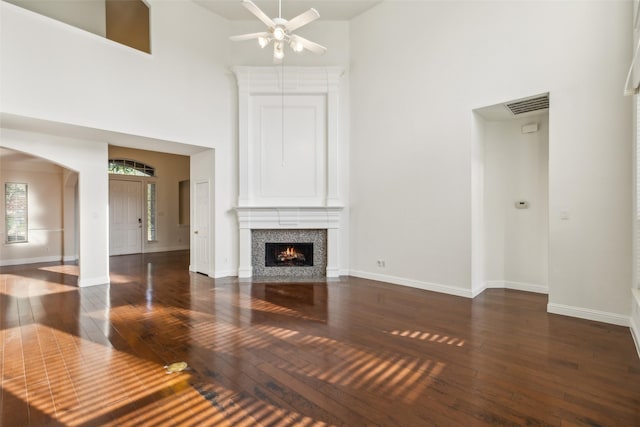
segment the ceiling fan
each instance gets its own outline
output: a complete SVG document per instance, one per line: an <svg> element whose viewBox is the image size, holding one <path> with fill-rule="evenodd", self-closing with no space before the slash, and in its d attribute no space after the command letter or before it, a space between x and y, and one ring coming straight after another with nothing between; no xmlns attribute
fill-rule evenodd
<svg viewBox="0 0 640 427"><path fill-rule="evenodd" d="M289 20L282 18L282 0L279 0L279 16L272 19L250 0L242 0L242 5L264 23L267 27L267 31L229 37L233 41L242 41L246 40L257 39L260 47L264 48L274 41L274 53L273 55L274 63L281 63L284 56L284 45L289 44L293 51L300 52L306 49L317 54L321 54L325 53L327 49L323 46L297 35L292 33L297 29L319 18L319 13L313 8Z"/></svg>

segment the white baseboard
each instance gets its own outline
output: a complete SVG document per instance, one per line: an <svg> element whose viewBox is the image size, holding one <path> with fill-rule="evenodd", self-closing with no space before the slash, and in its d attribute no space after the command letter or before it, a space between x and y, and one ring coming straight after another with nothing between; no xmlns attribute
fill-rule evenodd
<svg viewBox="0 0 640 427"><path fill-rule="evenodd" d="M640 356L640 289L632 289L632 307L630 319L630 328L631 332L636 348L639 358Z"/></svg>
<svg viewBox="0 0 640 427"><path fill-rule="evenodd" d="M110 284L110 279L108 275L106 276L87 278L79 278L78 281L78 286L81 287L86 287L100 285Z"/></svg>
<svg viewBox="0 0 640 427"><path fill-rule="evenodd" d="M55 256L39 257L18 259L0 260L0 266L6 266L26 264L42 263L53 262L58 262L62 260L62 255L53 255Z"/></svg>
<svg viewBox="0 0 640 427"><path fill-rule="evenodd" d="M630 317L617 314L579 307L563 305L563 304L548 303L547 308L547 312L557 314L584 319L622 326L630 327Z"/></svg>
<svg viewBox="0 0 640 427"><path fill-rule="evenodd" d="M76 255L68 255L63 257L63 262L74 262L78 261L79 257Z"/></svg>
<svg viewBox="0 0 640 427"><path fill-rule="evenodd" d="M214 278L233 277L238 275L236 271L230 270L226 270L228 271L216 271L212 277Z"/></svg>
<svg viewBox="0 0 640 427"><path fill-rule="evenodd" d="M177 246L148 246L144 248L144 253L169 252L174 251L185 250L189 250L191 246L187 245L179 245Z"/></svg>
<svg viewBox="0 0 640 427"><path fill-rule="evenodd" d="M420 289L437 292L458 296L469 298L472 298L472 294L471 290L445 285L432 283L393 276L367 272L354 270L350 270L349 274L352 276L372 280L380 281Z"/></svg>
<svg viewBox="0 0 640 427"><path fill-rule="evenodd" d="M543 285L533 284L520 282L506 281L486 281L483 289L495 288L499 288L517 290L538 293L544 294L548 294L548 287Z"/></svg>

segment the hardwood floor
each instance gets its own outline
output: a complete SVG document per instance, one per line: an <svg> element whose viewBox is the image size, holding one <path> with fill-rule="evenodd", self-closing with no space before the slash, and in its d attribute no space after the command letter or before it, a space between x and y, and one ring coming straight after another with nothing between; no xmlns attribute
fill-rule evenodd
<svg viewBox="0 0 640 427"><path fill-rule="evenodd" d="M217 280L187 272L188 252L111 257L111 285L77 289L76 284L77 267L70 265L33 265L0 268L0 372L2 380L0 399L0 425L7 427L57 425L178 426L335 426L450 426L541 425L564 426L640 426L640 362L628 328L548 314L544 295L492 288L473 300L350 277L325 283L240 282L234 279ZM182 360L190 366L183 372L167 374L163 366Z"/></svg>

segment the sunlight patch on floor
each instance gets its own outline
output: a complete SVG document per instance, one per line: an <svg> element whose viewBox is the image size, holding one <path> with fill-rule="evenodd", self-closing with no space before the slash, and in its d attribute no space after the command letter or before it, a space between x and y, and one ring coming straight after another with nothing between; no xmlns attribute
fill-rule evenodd
<svg viewBox="0 0 640 427"><path fill-rule="evenodd" d="M431 333L422 331L404 330L396 330L384 332L393 335L408 338L424 341L429 341L433 342L461 347L465 345L465 340L460 339L455 337L450 337L446 335L442 335L435 333Z"/></svg>

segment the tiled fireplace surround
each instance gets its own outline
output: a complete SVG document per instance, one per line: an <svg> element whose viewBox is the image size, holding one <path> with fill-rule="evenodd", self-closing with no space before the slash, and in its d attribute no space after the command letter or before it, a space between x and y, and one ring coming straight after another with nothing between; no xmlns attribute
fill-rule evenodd
<svg viewBox="0 0 640 427"><path fill-rule="evenodd" d="M235 67L233 70L237 78L239 91L239 197L236 209L239 229L239 259L238 278L280 275L302 277L338 277L342 203L339 192L338 134L339 83L343 70L335 67ZM326 261L326 269L311 268L289 267L286 273L280 266L278 271L264 268L264 236L274 236L275 241L289 241L292 235L308 242L310 234L302 230L326 230L326 241L322 245L320 265ZM287 149L296 157L281 165L278 150L285 148L279 145L281 139L280 128L268 126L279 118L281 107L287 114L283 122L295 129L287 129L286 135L296 135L290 143L300 145ZM283 176L295 176L297 180L309 182L310 186L288 192L270 184L280 182ZM267 233L252 233L253 230L261 230ZM260 241L255 241L255 235L259 236ZM288 116L297 119L287 121Z"/></svg>

